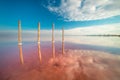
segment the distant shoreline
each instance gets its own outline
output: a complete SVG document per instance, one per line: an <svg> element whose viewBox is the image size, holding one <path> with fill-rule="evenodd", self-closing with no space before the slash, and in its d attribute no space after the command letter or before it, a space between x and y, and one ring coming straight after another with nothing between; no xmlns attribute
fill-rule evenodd
<svg viewBox="0 0 120 80"><path fill-rule="evenodd" d="M120 35L64 35L67 36L97 36L110 37L120 37Z"/></svg>

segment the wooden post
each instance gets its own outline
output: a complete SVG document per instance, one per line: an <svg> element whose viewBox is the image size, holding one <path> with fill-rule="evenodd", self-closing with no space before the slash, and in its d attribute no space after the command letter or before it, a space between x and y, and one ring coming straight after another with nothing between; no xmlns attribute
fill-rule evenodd
<svg viewBox="0 0 120 80"><path fill-rule="evenodd" d="M19 19L18 24L18 44L21 44L22 43L22 39L21 30L21 21Z"/></svg>
<svg viewBox="0 0 120 80"><path fill-rule="evenodd" d="M41 52L40 43L40 22L38 22L38 55L40 63L42 62Z"/></svg>
<svg viewBox="0 0 120 80"><path fill-rule="evenodd" d="M22 50L22 41L21 28L21 21L19 19L18 24L18 44L19 50L20 60L21 64L24 64L24 62Z"/></svg>
<svg viewBox="0 0 120 80"><path fill-rule="evenodd" d="M64 28L62 28L62 53L64 56Z"/></svg>
<svg viewBox="0 0 120 80"><path fill-rule="evenodd" d="M55 58L55 49L54 42L55 44L54 37L54 24L52 24L52 57Z"/></svg>

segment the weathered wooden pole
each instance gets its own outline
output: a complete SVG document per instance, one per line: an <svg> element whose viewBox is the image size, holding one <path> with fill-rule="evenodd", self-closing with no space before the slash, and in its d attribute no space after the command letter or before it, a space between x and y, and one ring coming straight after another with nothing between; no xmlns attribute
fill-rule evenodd
<svg viewBox="0 0 120 80"><path fill-rule="evenodd" d="M62 28L62 53L64 56L64 28Z"/></svg>
<svg viewBox="0 0 120 80"><path fill-rule="evenodd" d="M40 63L42 62L41 52L40 43L40 22L38 22L38 55Z"/></svg>
<svg viewBox="0 0 120 80"><path fill-rule="evenodd" d="M20 60L21 64L24 64L24 62L22 50L22 38L21 31L22 33L21 26L21 21L19 19L18 24L18 44L19 50Z"/></svg>
<svg viewBox="0 0 120 80"><path fill-rule="evenodd" d="M55 47L54 42L55 44L54 35L54 24L52 24L52 57L55 58Z"/></svg>

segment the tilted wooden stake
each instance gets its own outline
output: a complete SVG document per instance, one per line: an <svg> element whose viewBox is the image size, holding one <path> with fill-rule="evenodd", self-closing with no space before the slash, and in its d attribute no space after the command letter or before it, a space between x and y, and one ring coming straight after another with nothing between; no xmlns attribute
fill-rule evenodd
<svg viewBox="0 0 120 80"><path fill-rule="evenodd" d="M62 54L64 54L64 28L62 28Z"/></svg>
<svg viewBox="0 0 120 80"><path fill-rule="evenodd" d="M19 19L18 24L18 45L22 45L22 41L21 32L21 21Z"/></svg>
<svg viewBox="0 0 120 80"><path fill-rule="evenodd" d="M40 21L38 24L38 55L40 63L42 62L41 52L40 43Z"/></svg>
<svg viewBox="0 0 120 80"><path fill-rule="evenodd" d="M20 60L21 64L24 64L24 62L22 50L22 41L21 28L21 21L19 19L18 24L18 44L19 50Z"/></svg>
<svg viewBox="0 0 120 80"><path fill-rule="evenodd" d="M40 45L40 22L38 22L38 42Z"/></svg>
<svg viewBox="0 0 120 80"><path fill-rule="evenodd" d="M55 50L54 41L55 43L54 38L54 24L52 24L52 57L55 58Z"/></svg>

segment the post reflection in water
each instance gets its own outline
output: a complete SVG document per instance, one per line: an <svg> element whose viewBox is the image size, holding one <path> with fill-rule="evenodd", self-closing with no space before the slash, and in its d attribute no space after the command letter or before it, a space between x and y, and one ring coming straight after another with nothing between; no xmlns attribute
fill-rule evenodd
<svg viewBox="0 0 120 80"><path fill-rule="evenodd" d="M40 63L42 63L41 51L40 44L38 44L38 55Z"/></svg>
<svg viewBox="0 0 120 80"><path fill-rule="evenodd" d="M24 62L22 50L22 45L18 45L19 49L20 63L23 64L24 64Z"/></svg>

